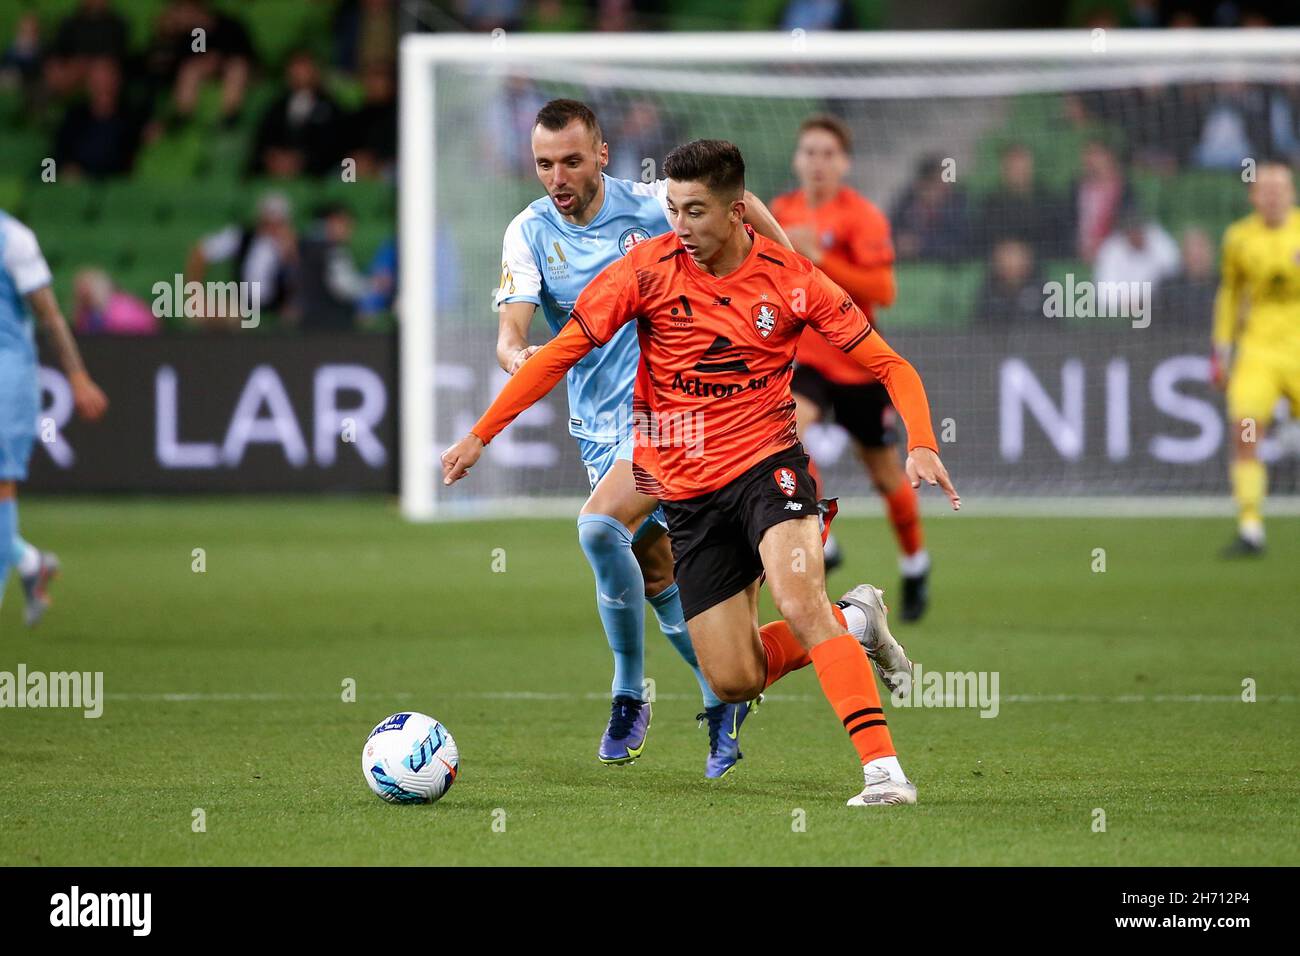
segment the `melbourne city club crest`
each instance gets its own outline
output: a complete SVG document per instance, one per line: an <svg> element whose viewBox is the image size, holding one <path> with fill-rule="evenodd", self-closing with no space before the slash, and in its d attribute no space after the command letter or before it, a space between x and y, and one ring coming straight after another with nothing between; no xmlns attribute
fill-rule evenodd
<svg viewBox="0 0 1300 956"><path fill-rule="evenodd" d="M779 316L779 309L775 306L764 302L753 306L751 313L757 330L762 338L767 339L774 329Z"/></svg>
<svg viewBox="0 0 1300 956"><path fill-rule="evenodd" d="M650 238L648 231L640 227L633 227L623 232L620 237L619 242L620 252L625 255L637 244L641 242L646 241Z"/></svg>
<svg viewBox="0 0 1300 956"><path fill-rule="evenodd" d="M773 476L776 483L781 492L788 498L792 498L796 491L796 476L794 471L787 467L780 467L774 471Z"/></svg>

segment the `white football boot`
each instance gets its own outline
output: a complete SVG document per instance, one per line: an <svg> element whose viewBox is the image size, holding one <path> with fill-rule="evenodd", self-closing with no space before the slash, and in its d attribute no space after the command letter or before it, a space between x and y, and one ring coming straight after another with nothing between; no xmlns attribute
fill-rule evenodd
<svg viewBox="0 0 1300 956"><path fill-rule="evenodd" d="M40 622L51 603L48 591L49 583L60 576L61 566L56 554L41 551L39 555L39 564L36 570L30 575L25 576L19 575L25 597L25 622L27 627L35 627Z"/></svg>
<svg viewBox="0 0 1300 956"><path fill-rule="evenodd" d="M886 770L864 766L864 788L861 793L849 799L846 806L900 805L917 803L917 788L909 780L895 781Z"/></svg>
<svg viewBox="0 0 1300 956"><path fill-rule="evenodd" d="M897 692L906 680L905 689L910 689L913 670L912 662L908 659L904 647L892 636L887 623L888 609L883 600L883 590L869 584L862 584L847 592L836 604L850 604L863 611L868 622L863 636L858 639L880 678L891 693Z"/></svg>

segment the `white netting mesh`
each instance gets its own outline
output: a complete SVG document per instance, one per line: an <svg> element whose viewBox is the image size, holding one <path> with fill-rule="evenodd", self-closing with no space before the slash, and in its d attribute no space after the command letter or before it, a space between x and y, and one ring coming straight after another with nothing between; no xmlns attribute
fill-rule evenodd
<svg viewBox="0 0 1300 956"><path fill-rule="evenodd" d="M1248 212L1242 165L1269 156L1300 157L1300 69L1293 53L1065 59L964 59L960 62L680 62L594 63L554 58L442 62L428 68L434 87L433 231L439 244L434 335L435 450L464 433L502 384L494 353L497 319L490 302L499 275L501 235L513 216L543 192L533 172L528 136L536 110L552 96L577 97L597 110L611 148L610 175L641 180L673 145L703 136L733 139L746 155L749 188L766 199L795 187L790 163L799 122L813 112L832 112L850 124L856 146L850 183L890 215L899 252L897 304L877 317L883 333L923 373L934 407L946 461L966 494L1069 494L1214 493L1225 490L1223 403L1207 384L1207 357L1219 238L1230 221ZM444 491L428 470L439 509L514 510L543 499L586 495L586 479L567 431L562 387L495 440L469 484ZM831 492L865 494L867 482L841 431L821 427L809 440ZM1088 316L1086 283L1152 279L1119 317ZM1265 445L1275 491L1297 490L1294 448L1273 436ZM1141 254L1101 243L1131 219L1147 244ZM1059 282L1060 315L1052 315L1049 282ZM1017 190L1028 159L1032 185ZM534 342L549 334L539 314Z"/></svg>

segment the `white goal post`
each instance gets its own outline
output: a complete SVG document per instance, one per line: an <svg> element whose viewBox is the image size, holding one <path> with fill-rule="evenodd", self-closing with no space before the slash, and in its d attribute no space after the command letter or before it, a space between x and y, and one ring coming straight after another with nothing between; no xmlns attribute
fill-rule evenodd
<svg viewBox="0 0 1300 956"><path fill-rule="evenodd" d="M469 495L444 495L437 453L455 438L470 409L480 412L495 389L495 319L489 304L501 236L514 213L543 191L518 172L520 158L492 153L476 123L507 132L511 105L526 114L530 96L594 94L614 104L649 98L659 105L667 128L690 129L691 104L724 99L728 117L752 108L740 121L772 144L760 167L775 190L788 163L793 126L807 103L843 103L909 170L916 154L907 144L912 134L932 148L970 104L983 125L953 135L953 151L988 151L998 129L1015 129L1016 106L1028 97L1075 91L1126 90L1152 84L1193 91L1211 83L1253 83L1300 89L1300 29L1240 30L657 34L410 34L401 39L399 224L400 274L400 510L408 520L570 511L585 492L571 442L545 454L540 445L562 443L564 414L535 422L541 440L509 449L520 476L497 483L486 479L497 442L477 467ZM1212 467L1202 448L1194 470L1177 459L1153 457L1140 447L1158 441L1145 419L1162 413L1167 447L1183 449L1187 428L1211 429L1204 414L1183 403L1199 372L1186 360L1175 378L1147 339L1075 327L1064 329L1059 349L1039 333L1005 333L1008 351L1044 363L1029 386L1047 393L1038 407L1030 394L1018 412L1041 444L1017 448L1002 437L1001 452L1031 471L1027 484L1008 479L977 450L966 451L991 495L1217 494L1222 455ZM1053 427L1069 429L1070 358L1058 370L1052 360L1074 348L1087 374L1087 407L1101 407L1107 438L1086 440L1082 459L1055 439ZM981 441L996 447L992 422L1007 414L1006 401L979 391L994 380L963 383L981 404ZM960 289L976 290L980 259L945 265L954 280L947 310L965 306ZM900 284L900 298L938 274L922 261ZM1187 319L1186 343L1167 347L1187 359L1195 334L1208 341L1208 316L1200 327ZM1024 133L1045 156L1054 146L1047 121ZM1130 434L1124 441L1110 437L1120 394ZM1144 411L1132 401L1146 389L1155 397L1156 409ZM1101 98L1119 126L1133 119ZM1170 203L1155 185L1147 190L1161 208ZM1278 490L1296 490L1291 465ZM1191 133L1196 116L1170 115ZM790 101L790 114L775 115L772 103ZM519 147L512 139L495 143L499 154ZM563 460L564 480L545 478ZM910 343L910 327L900 318L900 338ZM1204 170L1188 170L1186 189ZM988 362L1003 361L989 344ZM550 399L563 407L561 388Z"/></svg>

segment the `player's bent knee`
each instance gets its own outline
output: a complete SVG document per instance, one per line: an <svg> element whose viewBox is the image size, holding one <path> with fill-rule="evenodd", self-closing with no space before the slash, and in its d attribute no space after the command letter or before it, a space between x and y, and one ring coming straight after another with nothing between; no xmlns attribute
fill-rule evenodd
<svg viewBox="0 0 1300 956"><path fill-rule="evenodd" d="M730 677L719 681L710 680L710 686L719 699L727 703L739 703L754 699L763 691L763 681L743 678Z"/></svg>
<svg viewBox="0 0 1300 956"><path fill-rule="evenodd" d="M828 611L828 603L824 595L785 594L775 599L778 611L797 636L823 623Z"/></svg>
<svg viewBox="0 0 1300 956"><path fill-rule="evenodd" d="M644 589L646 598L654 598L670 587L674 581L671 575L661 575L652 570L642 567L645 583Z"/></svg>
<svg viewBox="0 0 1300 956"><path fill-rule="evenodd" d="M717 666L718 662L712 662L702 659L700 663L705 677L714 693L723 701L729 703L738 703L754 699L763 691L766 680L766 663L760 660L732 659L727 660L724 666Z"/></svg>
<svg viewBox="0 0 1300 956"><path fill-rule="evenodd" d="M631 548L631 535L622 523L607 515L582 515L578 521L578 536L580 545L589 558L597 558L615 553L619 550Z"/></svg>

